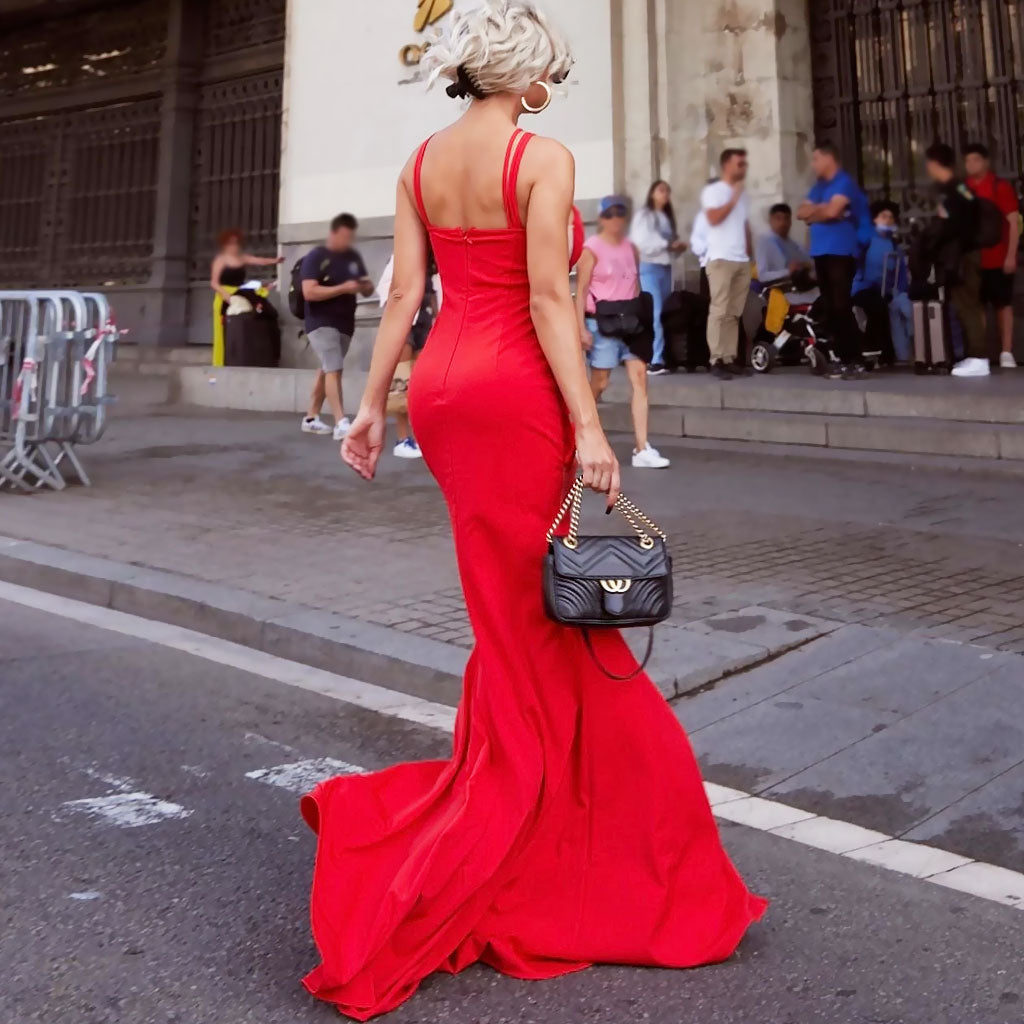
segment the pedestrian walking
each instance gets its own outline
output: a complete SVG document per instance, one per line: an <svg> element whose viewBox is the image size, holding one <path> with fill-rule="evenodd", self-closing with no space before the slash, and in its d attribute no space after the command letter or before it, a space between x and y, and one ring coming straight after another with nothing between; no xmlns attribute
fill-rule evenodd
<svg viewBox="0 0 1024 1024"><path fill-rule="evenodd" d="M936 216L928 227L928 239L939 282L946 289L946 296L964 332L967 355L953 367L952 374L959 377L989 377L990 369L981 294L981 247L979 243L979 231L981 224L980 200L956 174L956 155L951 145L937 142L926 150L925 159L926 173L937 186L939 202Z"/></svg>
<svg viewBox="0 0 1024 1024"><path fill-rule="evenodd" d="M821 291L823 321L840 364L830 376L849 380L864 377L863 340L853 310L853 286L863 249L870 240L873 231L866 197L851 175L843 168L838 149L829 142L821 142L812 153L812 165L817 179L807 198L800 206L797 217L810 226L810 255L814 259L818 284Z"/></svg>
<svg viewBox="0 0 1024 1024"><path fill-rule="evenodd" d="M424 296L421 306L414 320L407 344L402 350L389 395L387 412L394 417L397 437L393 452L395 457L406 460L417 460L422 458L422 453L412 433L408 412L407 396L415 360L424 347L440 308L440 285L432 253L428 261ZM387 306L393 280L394 260L393 254L387 263L377 286L381 311Z"/></svg>
<svg viewBox="0 0 1024 1024"><path fill-rule="evenodd" d="M666 181L658 180L651 185L644 204L634 215L630 230L630 240L639 252L641 288L653 297L654 337L652 359L647 371L650 376L667 374L665 348L666 342L662 319L663 307L673 289L673 258L685 250L687 244L679 239L676 219L671 200L671 190Z"/></svg>
<svg viewBox="0 0 1024 1024"><path fill-rule="evenodd" d="M965 165L968 185L974 194L995 204L1005 219L999 244L981 250L981 299L983 306L994 310L1000 341L1000 368L1013 369L1018 366L1013 353L1014 335L1014 317L1013 304L1021 231L1020 203L1013 185L993 172L989 149L980 143L973 143L965 150Z"/></svg>
<svg viewBox="0 0 1024 1024"><path fill-rule="evenodd" d="M625 366L631 389L631 411L635 440L632 462L633 468L654 469L667 468L671 462L649 443L648 434L649 409L646 364L639 355L630 349L625 339L601 332L598 321L598 303L635 299L640 295L639 256L634 245L627 236L627 199L613 195L601 199L598 232L586 240L577 268L576 306L581 344L590 364L590 382L595 401L599 401L609 384L612 371L621 365Z"/></svg>
<svg viewBox="0 0 1024 1024"><path fill-rule="evenodd" d="M749 223L749 202L745 187L748 165L747 150L731 147L720 154L721 180L705 187L701 196L701 207L707 223L707 272L710 294L708 341L712 363L711 372L720 380L730 380L737 376L749 376L752 372L738 362L740 322L750 290L752 245Z"/></svg>
<svg viewBox="0 0 1024 1024"><path fill-rule="evenodd" d="M274 266L283 262L283 258L260 257L251 255L244 250L244 234L238 229L233 228L222 231L218 238L218 251L211 264L210 287L214 291L212 335L212 365L216 367L224 366L224 331L226 310L231 295L245 284L248 268Z"/></svg>
<svg viewBox="0 0 1024 1024"><path fill-rule="evenodd" d="M433 971L459 972L479 962L519 979L549 979L601 962L684 967L726 960L767 904L749 892L722 848L693 753L673 712L644 673L613 685L589 653L582 630L557 623L545 614L541 578L550 527L579 466L584 484L616 501L620 488L618 463L601 427L578 341L569 278L568 224L574 189L573 158L564 145L517 129L520 116L545 109L573 63L570 48L532 2L484 0L457 8L448 18L448 35L431 45L424 60L431 74L450 79L449 94L470 101L460 119L425 142L401 172L395 219L395 285L381 322L363 403L341 450L344 461L365 478L373 478L384 442L387 391L423 294L430 243L446 287L441 313L413 376L409 409L424 455L446 498L476 647L470 657L451 759L401 764L373 774L330 778L302 800L302 815L318 835L310 916L322 962L304 979L307 990L361 1021L399 1007ZM639 667L617 631L600 630L589 641L607 669L629 677Z"/></svg>
<svg viewBox="0 0 1024 1024"><path fill-rule="evenodd" d="M302 432L317 434L333 433L334 440L342 440L351 425L343 406L342 371L355 329L356 295L371 296L374 289L361 256L354 246L358 222L352 214L342 213L332 220L325 244L314 248L301 262L302 293L305 305L304 321L307 338L320 363L307 413L302 422ZM325 398L329 405L335 422L333 431L319 418Z"/></svg>

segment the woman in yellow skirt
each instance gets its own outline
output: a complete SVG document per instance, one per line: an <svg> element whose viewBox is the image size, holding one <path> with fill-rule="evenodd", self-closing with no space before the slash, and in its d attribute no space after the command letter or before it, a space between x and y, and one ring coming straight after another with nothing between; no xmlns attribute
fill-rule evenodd
<svg viewBox="0 0 1024 1024"><path fill-rule="evenodd" d="M213 345L212 366L224 366L224 317L229 297L245 283L248 268L278 265L283 262L283 257L275 258L253 256L244 251L244 238L240 229L227 229L218 236L218 252L211 264L210 285L215 294L213 304Z"/></svg>

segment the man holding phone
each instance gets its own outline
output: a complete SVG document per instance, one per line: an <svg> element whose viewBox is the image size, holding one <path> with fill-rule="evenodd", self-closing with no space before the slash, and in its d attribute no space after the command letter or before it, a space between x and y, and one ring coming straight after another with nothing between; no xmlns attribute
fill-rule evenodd
<svg viewBox="0 0 1024 1024"><path fill-rule="evenodd" d="M321 369L316 378L307 415L302 422L303 433L324 434L331 429L319 419L325 397L335 420L333 436L336 441L342 440L352 424L344 414L341 383L343 364L351 343L355 325L356 295L368 297L375 291L361 256L353 246L359 223L352 214L343 213L333 218L325 245L316 247L303 260L301 267L302 291L305 307L305 329L310 345L319 358Z"/></svg>

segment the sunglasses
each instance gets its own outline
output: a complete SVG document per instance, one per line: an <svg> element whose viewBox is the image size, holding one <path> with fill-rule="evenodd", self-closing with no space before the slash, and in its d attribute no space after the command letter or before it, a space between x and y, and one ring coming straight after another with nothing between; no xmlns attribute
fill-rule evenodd
<svg viewBox="0 0 1024 1024"><path fill-rule="evenodd" d="M620 206L613 206L604 211L601 215L602 219L624 218L627 214L626 208Z"/></svg>

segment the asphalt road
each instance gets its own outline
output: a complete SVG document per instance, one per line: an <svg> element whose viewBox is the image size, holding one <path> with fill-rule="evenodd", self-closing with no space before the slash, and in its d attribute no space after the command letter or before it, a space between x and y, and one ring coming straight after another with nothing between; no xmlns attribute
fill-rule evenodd
<svg viewBox="0 0 1024 1024"><path fill-rule="evenodd" d="M297 982L316 961L306 919L314 841L297 815L297 775L326 767L281 768L323 758L373 770L398 760L444 755L448 737L166 648L0 602L0 1022L60 1024L288 1024L336 1020L333 1010L310 1000ZM554 982L530 984L504 979L483 968L428 980L414 999L388 1019L396 1024L549 1024L655 1022L662 1024L993 1024L1024 1019L1024 913L735 826L724 826L725 842L754 889L772 898L772 907L729 964L687 973L602 967Z"/></svg>

